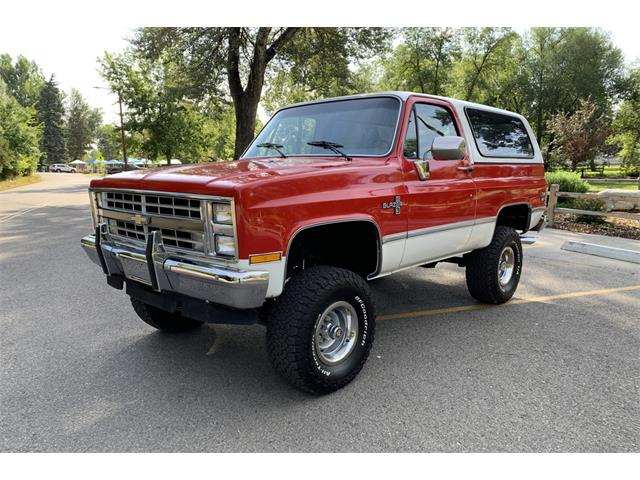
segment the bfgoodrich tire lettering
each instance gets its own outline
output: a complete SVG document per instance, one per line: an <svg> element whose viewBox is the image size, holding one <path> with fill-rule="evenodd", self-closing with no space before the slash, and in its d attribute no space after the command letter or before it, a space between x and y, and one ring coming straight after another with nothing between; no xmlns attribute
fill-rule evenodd
<svg viewBox="0 0 640 480"><path fill-rule="evenodd" d="M469 292L474 298L483 303L500 304L509 300L516 291L522 271L522 248L519 235L513 228L499 225L496 229L491 244L485 248L474 251L466 257L466 279Z"/></svg>
<svg viewBox="0 0 640 480"><path fill-rule="evenodd" d="M363 366L368 356L373 342L375 327L375 312L368 286L365 281L353 272L335 267L318 266L304 270L289 281L283 293L277 300L267 322L267 347L273 367L285 380L301 390L315 394L327 394L342 388L354 379ZM333 305L339 306L354 317L352 322L357 322L354 335L347 340L354 342L348 349L348 354L334 363L329 363L320 352L317 331L318 323ZM349 335L350 331L344 331L343 335Z"/></svg>

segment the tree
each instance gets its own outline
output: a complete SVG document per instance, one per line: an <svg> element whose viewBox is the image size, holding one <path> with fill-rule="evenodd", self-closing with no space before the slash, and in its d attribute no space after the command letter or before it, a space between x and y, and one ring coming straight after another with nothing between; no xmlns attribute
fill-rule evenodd
<svg viewBox="0 0 640 480"><path fill-rule="evenodd" d="M49 164L61 162L65 157L64 126L64 109L61 95L53 74L42 89L40 93L37 105L37 121L43 125L42 135L40 140L41 162Z"/></svg>
<svg viewBox="0 0 640 480"><path fill-rule="evenodd" d="M549 122L548 129L553 133L558 149L558 154L566 157L570 164L571 169L575 171L578 165L584 165L593 160L602 148L609 133L606 120L602 115L598 115L596 105L589 100L581 100L577 110L570 116L562 112L552 117Z"/></svg>
<svg viewBox="0 0 640 480"><path fill-rule="evenodd" d="M40 92L46 82L40 69L36 63L27 59L23 56L19 55L14 63L10 55L3 53L0 57L0 77L4 80L8 92L24 107L29 107L33 106L37 103Z"/></svg>
<svg viewBox="0 0 640 480"><path fill-rule="evenodd" d="M460 51L460 35L459 30L452 28L406 28L401 30L404 43L397 46L390 58L383 62L386 72L381 82L391 90L407 90L436 95L442 95L446 93L451 79L451 67L458 58Z"/></svg>
<svg viewBox="0 0 640 480"><path fill-rule="evenodd" d="M520 100L520 112L529 118L539 141L547 145L547 158L556 144L547 130L550 117L560 112L570 115L580 106L580 101L588 98L596 107L599 114L608 114L621 91L624 74L622 52L612 44L610 36L598 29L586 28L533 28L525 36L519 57L520 68L514 89Z"/></svg>
<svg viewBox="0 0 640 480"><path fill-rule="evenodd" d="M120 130L118 126L114 125L102 125L97 129L96 136L97 148L102 154L104 159L112 160L113 159L122 158L120 134ZM130 142L126 144L130 146Z"/></svg>
<svg viewBox="0 0 640 480"><path fill-rule="evenodd" d="M24 107L11 95L4 81L0 78L0 179L23 175L29 175L35 171L39 155L38 142L40 130L33 120L35 112L32 107Z"/></svg>
<svg viewBox="0 0 640 480"><path fill-rule="evenodd" d="M381 28L281 28L261 27L257 28L143 28L133 42L136 49L150 59L156 60L167 54L180 64L191 80L187 90L187 96L194 99L225 100L230 97L234 108L236 127L234 157L238 158L254 137L257 111L266 79L280 70L289 72L296 83L304 81L306 88L325 89L328 77L335 78L337 74L343 75L352 60L364 57L385 47L391 33Z"/></svg>
<svg viewBox="0 0 640 480"><path fill-rule="evenodd" d="M127 108L126 131L137 132L142 138L141 148L148 157L153 160L164 158L168 160L178 157L196 162L209 158L212 153L211 145L213 140L207 133L211 130L212 119L206 112L207 105L201 105L186 97L189 85L179 64L164 56L157 61L150 61L130 52L119 55L106 54L101 64L101 72L113 91L118 92Z"/></svg>
<svg viewBox="0 0 640 480"><path fill-rule="evenodd" d="M620 149L619 154L623 160L622 167L623 172L628 175L640 176L640 68L636 68L629 76L630 84L630 90L628 95L616 111L612 126L613 133L607 142Z"/></svg>
<svg viewBox="0 0 640 480"><path fill-rule="evenodd" d="M91 108L78 90L72 89L67 100L67 115L65 125L66 143L67 157L71 160L82 159L84 155L96 138L97 131L102 121L102 116L100 110Z"/></svg>

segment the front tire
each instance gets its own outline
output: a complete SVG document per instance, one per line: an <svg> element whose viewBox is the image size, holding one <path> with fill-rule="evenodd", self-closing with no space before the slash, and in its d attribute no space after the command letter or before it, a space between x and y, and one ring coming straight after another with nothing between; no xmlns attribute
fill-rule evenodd
<svg viewBox="0 0 640 480"><path fill-rule="evenodd" d="M179 333L199 328L202 324L202 322L181 316L179 313L173 313L162 310L132 297L131 302L134 310L141 319L150 326L167 333Z"/></svg>
<svg viewBox="0 0 640 480"><path fill-rule="evenodd" d="M492 304L501 304L507 302L513 295L517 288L521 274L523 257L522 248L519 235L512 227L497 225L491 244L484 248L472 252L466 256L466 281L470 295L480 302Z"/></svg>
<svg viewBox="0 0 640 480"><path fill-rule="evenodd" d="M270 313L267 324L267 348L274 369L288 382L300 390L318 395L334 392L351 382L357 375L366 361L373 343L375 327L375 311L368 286L364 280L353 272L336 267L318 266L302 271L290 280Z"/></svg>

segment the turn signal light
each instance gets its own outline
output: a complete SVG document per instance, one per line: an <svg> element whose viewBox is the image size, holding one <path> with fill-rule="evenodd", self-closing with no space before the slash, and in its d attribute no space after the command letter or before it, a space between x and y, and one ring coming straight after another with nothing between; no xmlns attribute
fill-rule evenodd
<svg viewBox="0 0 640 480"><path fill-rule="evenodd" d="M282 257L281 251L276 253L261 254L253 255L249 255L249 264L256 264L276 261L280 261Z"/></svg>

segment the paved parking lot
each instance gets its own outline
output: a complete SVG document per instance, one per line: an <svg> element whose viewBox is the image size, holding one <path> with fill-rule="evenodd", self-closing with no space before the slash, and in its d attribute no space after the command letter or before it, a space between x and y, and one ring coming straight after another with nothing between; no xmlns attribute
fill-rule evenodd
<svg viewBox="0 0 640 480"><path fill-rule="evenodd" d="M290 388L268 366L263 327L204 326L200 331L174 336L158 333L137 319L124 294L107 286L100 272L80 250L78 239L90 231L85 175L47 174L44 182L0 193L0 451L637 451L640 440L640 269L638 265L559 250L564 239L576 239L640 250L639 242L545 230L538 244L525 248L524 273L515 301L500 307L478 306L466 291L463 269L445 264L432 269L416 269L372 282L380 319L371 357L355 383L332 395L315 399Z"/></svg>

